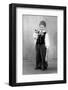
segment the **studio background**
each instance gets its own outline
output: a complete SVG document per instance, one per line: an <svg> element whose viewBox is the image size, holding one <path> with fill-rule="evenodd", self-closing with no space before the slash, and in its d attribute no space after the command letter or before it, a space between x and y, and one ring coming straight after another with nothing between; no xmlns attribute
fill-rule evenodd
<svg viewBox="0 0 68 90"><path fill-rule="evenodd" d="M29 15L25 14L23 15L22 16L22 36L23 34L22 39L23 37L22 41L23 39L22 43L23 49L22 47L23 56L22 54L23 58L23 61L22 66L23 66L22 68L23 74L27 75L28 73L28 75L31 74L29 75L34 74L42 74L53 73L57 73L57 67L58 69L57 64L57 16L49 16L43 15L45 16L41 15ZM39 29L39 24L41 20L44 20L46 23L47 32L49 36L49 47L47 51L46 50L46 55L45 59L48 63L48 68L47 72L45 72L47 71L43 72L40 70L37 71L34 69L36 65L36 52L34 40L33 35L35 31L35 29Z"/></svg>
<svg viewBox="0 0 68 90"><path fill-rule="evenodd" d="M46 24L47 31L49 35L49 40L50 44L49 47L47 55L48 53L48 62L50 60L51 62L52 59L57 60L57 16L43 16L39 15L41 16L35 15L37 16L33 15L24 15L22 16L22 20L23 26L22 24L23 28L22 26L23 38L23 59L26 60L30 60L35 64L36 59L35 56L36 58L35 51L35 46L33 36L33 32L34 34L35 29L38 29L40 21L43 20L47 23Z"/></svg>

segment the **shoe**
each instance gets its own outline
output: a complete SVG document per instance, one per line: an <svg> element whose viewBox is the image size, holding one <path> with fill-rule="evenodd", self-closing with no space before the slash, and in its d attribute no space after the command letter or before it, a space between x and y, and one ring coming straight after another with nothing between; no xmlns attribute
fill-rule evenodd
<svg viewBox="0 0 68 90"><path fill-rule="evenodd" d="M41 69L44 71L45 69L46 68Z"/></svg>
<svg viewBox="0 0 68 90"><path fill-rule="evenodd" d="M42 69L43 71L48 69L46 68L48 67L43 67Z"/></svg>

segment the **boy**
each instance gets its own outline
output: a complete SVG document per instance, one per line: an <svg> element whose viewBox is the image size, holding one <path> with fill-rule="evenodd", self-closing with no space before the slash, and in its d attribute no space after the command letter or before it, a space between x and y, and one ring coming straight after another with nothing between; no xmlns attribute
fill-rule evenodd
<svg viewBox="0 0 68 90"><path fill-rule="evenodd" d="M44 70L47 69L48 64L47 63L45 59L46 55L46 50L48 49L49 45L48 33L46 31L46 22L44 21L40 21L39 26L39 30L35 30L34 34L33 35L35 43L36 49L36 68L34 69L40 69Z"/></svg>

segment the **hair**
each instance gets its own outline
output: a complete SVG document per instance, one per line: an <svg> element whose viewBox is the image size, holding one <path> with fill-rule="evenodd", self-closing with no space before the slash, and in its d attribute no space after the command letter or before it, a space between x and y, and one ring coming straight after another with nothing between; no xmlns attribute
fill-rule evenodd
<svg viewBox="0 0 68 90"><path fill-rule="evenodd" d="M46 22L44 21L40 21L39 26L41 25L45 25L43 26L46 27Z"/></svg>

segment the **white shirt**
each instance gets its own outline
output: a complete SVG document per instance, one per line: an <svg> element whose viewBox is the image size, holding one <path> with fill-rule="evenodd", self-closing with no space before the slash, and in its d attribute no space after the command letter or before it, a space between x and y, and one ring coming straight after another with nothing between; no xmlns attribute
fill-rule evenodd
<svg viewBox="0 0 68 90"><path fill-rule="evenodd" d="M45 45L48 49L49 47L49 38L48 33L46 33L45 38ZM33 34L34 42L35 46L36 45L36 41L38 37L38 35L39 34L35 33Z"/></svg>

